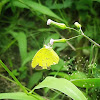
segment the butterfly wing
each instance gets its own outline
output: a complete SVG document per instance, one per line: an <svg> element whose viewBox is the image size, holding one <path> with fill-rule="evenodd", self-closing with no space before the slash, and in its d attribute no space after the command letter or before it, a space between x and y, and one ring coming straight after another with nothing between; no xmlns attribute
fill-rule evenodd
<svg viewBox="0 0 100 100"><path fill-rule="evenodd" d="M59 59L59 57L54 50L50 47L51 48L45 48L45 47L41 49L37 52L32 61L32 67L34 68L38 65L42 67L43 69L47 69L47 67L51 67L50 66L58 63Z"/></svg>

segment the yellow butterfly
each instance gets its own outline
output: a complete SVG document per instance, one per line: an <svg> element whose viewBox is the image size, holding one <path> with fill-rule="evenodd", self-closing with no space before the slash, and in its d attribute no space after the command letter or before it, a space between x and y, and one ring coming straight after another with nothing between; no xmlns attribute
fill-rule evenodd
<svg viewBox="0 0 100 100"><path fill-rule="evenodd" d="M44 47L39 50L35 55L32 60L32 64L31 64L33 68L37 67L38 66L43 67L41 68L46 69L52 65L54 65L58 63L59 61L59 57L56 53L52 48L52 47L45 45L44 46Z"/></svg>

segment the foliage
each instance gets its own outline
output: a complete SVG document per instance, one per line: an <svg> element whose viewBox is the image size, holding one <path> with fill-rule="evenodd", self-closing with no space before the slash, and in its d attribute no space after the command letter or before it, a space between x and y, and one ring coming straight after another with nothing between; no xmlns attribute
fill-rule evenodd
<svg viewBox="0 0 100 100"><path fill-rule="evenodd" d="M100 30L99 25L100 27L100 22L99 20L100 16L99 12L100 0L1 0L0 3L0 60L0 80L3 79L7 83L5 80L9 81L20 86L21 92L20 90L13 93L9 93L11 92L8 86L4 89L8 88L8 93L0 93L0 99L15 99L18 97L17 99L26 100L24 99L31 100L44 100L48 99L53 100L63 100L67 99L69 100L72 98L78 100L82 95L82 99L87 98L90 100L99 100L100 88L100 57L99 53L100 49L92 44L89 40L82 36L71 40L66 43L54 43L53 48L59 56L61 61L56 65L52 65L50 70L36 70L31 68L31 62L33 57L38 50L43 47L44 44L48 44L51 38L56 39L64 38L68 39L78 34L73 30L68 29L64 30L58 29L53 26L46 26L46 22L49 18L61 23L65 23L67 27L71 27L75 28L73 23L77 21L81 24L85 35L89 37L99 44L100 44L100 36L99 34ZM2 84L0 81L0 90ZM67 86L67 89L62 89ZM31 91L32 87L34 89Z"/></svg>

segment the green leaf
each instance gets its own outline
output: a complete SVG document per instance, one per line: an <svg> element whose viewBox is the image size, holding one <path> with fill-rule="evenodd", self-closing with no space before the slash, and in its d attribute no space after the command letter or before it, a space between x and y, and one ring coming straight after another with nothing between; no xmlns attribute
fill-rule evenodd
<svg viewBox="0 0 100 100"><path fill-rule="evenodd" d="M71 74L70 79L84 79L88 77L86 76L85 73L79 71L75 71Z"/></svg>
<svg viewBox="0 0 100 100"><path fill-rule="evenodd" d="M27 56L27 42L26 35L22 32L17 33L15 32L10 32L13 36L18 42L19 49L21 57L22 63Z"/></svg>
<svg viewBox="0 0 100 100"><path fill-rule="evenodd" d="M36 54L37 50L34 50L30 51L27 55L27 56L22 63L22 67L23 66L28 62L31 61L35 54Z"/></svg>
<svg viewBox="0 0 100 100"><path fill-rule="evenodd" d="M59 52L65 49L67 49L65 48L69 45L66 43L56 43L55 42L54 47L57 47L57 51L59 51Z"/></svg>
<svg viewBox="0 0 100 100"><path fill-rule="evenodd" d="M15 3L14 2L15 6L22 7L22 8L25 8L25 7L31 10L34 10L46 15L53 17L60 20L63 21L59 16L56 15L55 13L51 11L49 8L46 7L46 6L43 6L42 4L40 4L31 0L17 0L17 1L14 1ZM16 3L16 2L18 2ZM20 5L20 6L19 5Z"/></svg>
<svg viewBox="0 0 100 100"><path fill-rule="evenodd" d="M16 37L18 41L19 48L21 56L22 61L26 58L27 54L27 42L26 35L23 33L19 33L17 37Z"/></svg>
<svg viewBox="0 0 100 100"><path fill-rule="evenodd" d="M47 77L45 77L47 78L38 85L33 89L37 89L47 87L53 89L55 89L62 92L63 93L71 97L72 99L77 100L88 100L86 98L80 90L73 84L69 81L65 79L61 78L49 77L51 76Z"/></svg>
<svg viewBox="0 0 100 100"><path fill-rule="evenodd" d="M90 78L86 79L75 79L70 81L75 85L79 87L87 88L96 87L100 87L100 78Z"/></svg>
<svg viewBox="0 0 100 100"><path fill-rule="evenodd" d="M64 79L70 80L70 79L69 75L63 72L52 72L48 74L51 75L53 75L56 76L54 75L59 76L62 78L66 78Z"/></svg>
<svg viewBox="0 0 100 100"><path fill-rule="evenodd" d="M28 85L28 89L29 87L30 89L36 84L37 84L42 77L42 74L44 73L40 72L36 72L31 76L30 77Z"/></svg>
<svg viewBox="0 0 100 100"><path fill-rule="evenodd" d="M54 65L51 66L51 70L52 70L55 71L53 70L58 71L63 70L64 62L62 59L60 59L58 64ZM64 70L65 70L65 69L64 68Z"/></svg>
<svg viewBox="0 0 100 100"><path fill-rule="evenodd" d="M11 99L22 100L44 100L42 99L43 98L39 99L39 97L35 95L31 96L26 94L22 92L19 92L15 93L0 93L0 99Z"/></svg>
<svg viewBox="0 0 100 100"><path fill-rule="evenodd" d="M59 39L60 36L58 35L60 34L54 33L50 35L49 35L47 39L45 40L45 44L48 44L49 43L51 38L54 39Z"/></svg>
<svg viewBox="0 0 100 100"><path fill-rule="evenodd" d="M67 0L63 1L63 3L54 3L49 6L50 9L62 9L70 7L68 8L70 8L72 4L72 0ZM49 0L49 1L50 1L51 0Z"/></svg>
<svg viewBox="0 0 100 100"><path fill-rule="evenodd" d="M17 0L13 0L13 5L18 7L21 8L27 8L28 10L29 7L22 3L21 3Z"/></svg>
<svg viewBox="0 0 100 100"><path fill-rule="evenodd" d="M8 0L0 0L0 14L1 16L1 12L4 5L10 1Z"/></svg>

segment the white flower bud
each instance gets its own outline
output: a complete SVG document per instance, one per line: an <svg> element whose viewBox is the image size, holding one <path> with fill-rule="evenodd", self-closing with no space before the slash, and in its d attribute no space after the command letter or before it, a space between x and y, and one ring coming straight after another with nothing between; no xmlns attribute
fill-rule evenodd
<svg viewBox="0 0 100 100"><path fill-rule="evenodd" d="M77 22L74 23L74 24L77 28L81 28L81 24L80 24Z"/></svg>
<svg viewBox="0 0 100 100"><path fill-rule="evenodd" d="M47 20L47 25L53 25L57 27L62 29L66 29L66 25L63 23L59 23L54 21L50 19Z"/></svg>
<svg viewBox="0 0 100 100"><path fill-rule="evenodd" d="M47 21L47 25L50 25L52 21L53 20L49 19Z"/></svg>

